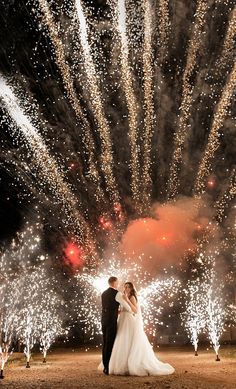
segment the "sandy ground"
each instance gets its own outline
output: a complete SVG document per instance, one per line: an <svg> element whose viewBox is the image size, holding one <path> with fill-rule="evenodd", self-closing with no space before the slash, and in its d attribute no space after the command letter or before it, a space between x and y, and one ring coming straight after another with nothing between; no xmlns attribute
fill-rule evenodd
<svg viewBox="0 0 236 389"><path fill-rule="evenodd" d="M231 346L221 350L221 361L216 363L214 354L212 350L206 351L200 351L198 358L193 355L192 349L159 349L156 354L162 361L171 363L175 367L176 371L173 375L169 376L154 377L106 376L101 372L97 370L101 355L99 350L91 350L87 352L80 350L63 349L54 351L49 354L46 364L42 364L42 358L40 354L34 354L31 361L31 369L25 369L25 361L21 354L15 354L9 362L4 371L5 378L0 381L0 385L4 388L20 388L24 389L37 388L61 388L66 389L83 388L124 389L128 388L133 389L143 388L148 389L154 388L159 389L236 389L236 347Z"/></svg>

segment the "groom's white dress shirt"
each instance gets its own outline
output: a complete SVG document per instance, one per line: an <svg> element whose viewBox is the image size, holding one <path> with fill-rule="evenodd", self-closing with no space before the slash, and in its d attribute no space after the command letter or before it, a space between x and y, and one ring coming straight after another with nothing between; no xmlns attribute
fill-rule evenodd
<svg viewBox="0 0 236 389"><path fill-rule="evenodd" d="M119 290L118 293L116 295L115 300L120 304L128 311L132 313L132 310L128 303L125 301L123 297L121 292Z"/></svg>

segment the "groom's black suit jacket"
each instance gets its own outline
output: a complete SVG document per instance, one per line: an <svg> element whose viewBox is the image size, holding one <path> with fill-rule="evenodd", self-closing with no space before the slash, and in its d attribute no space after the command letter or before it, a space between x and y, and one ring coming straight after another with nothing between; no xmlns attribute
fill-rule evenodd
<svg viewBox="0 0 236 389"><path fill-rule="evenodd" d="M119 303L115 300L116 294L119 292L115 289L110 287L102 293L102 325L105 326L114 324L117 322L118 314Z"/></svg>

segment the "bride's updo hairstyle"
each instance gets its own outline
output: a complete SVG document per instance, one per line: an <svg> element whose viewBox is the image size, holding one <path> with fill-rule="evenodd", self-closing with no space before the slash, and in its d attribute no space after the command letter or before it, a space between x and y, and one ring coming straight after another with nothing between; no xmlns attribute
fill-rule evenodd
<svg viewBox="0 0 236 389"><path fill-rule="evenodd" d="M137 302L137 293L132 282L125 282L125 285L128 285L130 289L130 295L135 297L135 298Z"/></svg>

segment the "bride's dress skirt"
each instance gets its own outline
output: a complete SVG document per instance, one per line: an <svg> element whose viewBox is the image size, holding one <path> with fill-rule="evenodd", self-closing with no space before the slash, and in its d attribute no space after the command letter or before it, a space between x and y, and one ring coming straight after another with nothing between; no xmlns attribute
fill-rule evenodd
<svg viewBox="0 0 236 389"><path fill-rule="evenodd" d="M169 363L163 363L157 359L145 333L143 327L142 320L138 314L134 316L128 312L122 311L119 317L117 333L109 365L109 373L117 375L134 375L138 376L157 375L168 375L174 373L174 369Z"/></svg>

